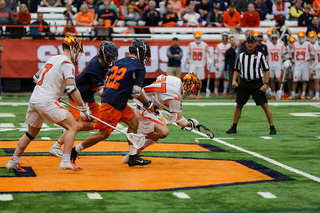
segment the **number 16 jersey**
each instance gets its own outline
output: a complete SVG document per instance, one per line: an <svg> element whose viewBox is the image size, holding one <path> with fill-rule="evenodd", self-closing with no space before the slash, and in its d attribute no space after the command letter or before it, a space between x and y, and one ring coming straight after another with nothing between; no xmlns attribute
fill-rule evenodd
<svg viewBox="0 0 320 213"><path fill-rule="evenodd" d="M285 54L286 52L283 44L278 42L276 43L278 44L274 44L271 42L267 44L269 60L269 65L270 69L276 70L280 70L282 66L282 54Z"/></svg>

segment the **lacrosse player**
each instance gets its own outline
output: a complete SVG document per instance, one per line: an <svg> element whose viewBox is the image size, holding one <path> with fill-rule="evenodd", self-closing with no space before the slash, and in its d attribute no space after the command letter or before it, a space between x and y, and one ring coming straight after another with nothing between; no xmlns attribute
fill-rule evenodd
<svg viewBox="0 0 320 213"><path fill-rule="evenodd" d="M315 73L313 72L314 68L311 73L312 64L314 63L315 55L313 55L311 56L310 65L310 78L308 84L309 95L305 98L307 99L311 99L314 95L315 83L314 79L314 75ZM308 34L308 40L311 44L314 51L315 50L314 47L315 44L318 44L316 43L317 39L317 35L316 31L309 31Z"/></svg>
<svg viewBox="0 0 320 213"><path fill-rule="evenodd" d="M294 56L292 51L293 47L293 45L296 40L294 36L290 36L288 40L288 44L285 48L287 53L285 57L286 59L283 64L283 69L287 71L285 78L286 78L288 87L289 94L291 93L292 89L292 83L294 66L294 62L293 60ZM284 100L291 96L289 95L288 95L282 91L283 97L282 95L281 100Z"/></svg>
<svg viewBox="0 0 320 213"><path fill-rule="evenodd" d="M155 82L148 86L144 87L143 91L148 99L157 104L161 110L162 108L168 107L173 116L176 116L175 122L182 128L187 127L195 128L200 123L195 119L185 119L182 113L182 98L190 99L192 95L197 95L201 87L201 83L194 73L190 73L185 76L181 82L180 78L173 76L167 76L161 75L157 78ZM166 122L164 119L160 119L155 115L145 110L142 103L138 99L134 99L136 106L135 112L138 118L140 130L147 138L143 147L137 151L139 154L142 150L155 143L160 139L166 138L169 134L169 130L166 126ZM128 163L129 159L129 153L123 159L123 163Z"/></svg>
<svg viewBox="0 0 320 213"><path fill-rule="evenodd" d="M230 48L231 44L229 43L228 42L228 33L226 32L222 32L222 42L217 45L214 52L215 54L215 66L216 70L215 75L215 84L214 93L210 96L213 97L217 96L218 92L219 85L220 83L220 79L224 73L224 82L223 97L226 97L227 95L227 91L229 83L228 75L228 71L225 71L224 67L225 63L225 57L226 51Z"/></svg>
<svg viewBox="0 0 320 213"><path fill-rule="evenodd" d="M83 100L89 107L92 115L99 118L100 112L100 106L95 100L94 95L97 90L100 96L102 95L104 88L104 81L109 68L109 67L113 65L118 55L118 51L116 45L109 41L102 41L98 50L98 54L91 59L87 65L75 78L76 84L79 91ZM78 131L89 131L94 129L93 127L96 121L97 120L88 120L80 116L80 111L77 110L70 107L69 110L78 123L79 127ZM60 158L62 155L61 145L64 144L65 133L64 132L57 142L50 147L49 153ZM70 104L77 107L77 105L71 96L72 95L68 95Z"/></svg>
<svg viewBox="0 0 320 213"><path fill-rule="evenodd" d="M282 59L285 55L286 51L284 45L277 40L279 40L279 36L278 32L274 30L275 31L272 31L271 37L272 43L267 44L268 52L268 56L270 71L270 86L272 90L271 100L274 100L276 95L275 80L276 77L278 84L278 89L280 89L281 81L281 73Z"/></svg>
<svg viewBox="0 0 320 213"><path fill-rule="evenodd" d="M303 81L301 100L305 100L305 96L308 80L309 82L309 73L310 61L311 55L315 53L314 52L312 46L310 42L305 41L306 39L305 32L301 31L297 33L298 37L298 41L293 44L292 51L294 53L294 57L295 67L293 74L293 82L291 96L287 98L287 100L291 100L295 99L295 93L297 86L297 82L299 81Z"/></svg>
<svg viewBox="0 0 320 213"><path fill-rule="evenodd" d="M186 63L185 68L190 71L189 72L189 73L193 72L201 81L204 79L206 60L207 64L210 68L213 64L213 56L209 49L208 44L202 41L201 40L202 33L198 31L194 33L195 41L191 42L188 46L188 50L186 59ZM200 99L199 94L197 94L195 99ZM207 58L207 53L209 56L208 61ZM200 89L199 92L200 94Z"/></svg>
<svg viewBox="0 0 320 213"><path fill-rule="evenodd" d="M138 99L142 103L141 106L153 113L157 111L159 107L148 100L142 90L141 86L146 73L145 66L149 57L151 57L149 45L143 40L134 39L129 47L130 56L119 60L115 64L108 73L108 77L102 95L100 117L101 120L115 127L120 122L125 122L128 126L128 133L137 133L138 127L138 119L134 112L127 103L131 97ZM71 154L71 159L74 163L79 152L98 143L108 138L113 130L114 129L98 121L94 125L94 129L99 129L99 131L90 135L82 142L73 148ZM151 163L151 161L142 159L137 155L137 151L134 147L131 141L128 140L129 146L129 166L142 165L146 165Z"/></svg>
<svg viewBox="0 0 320 213"><path fill-rule="evenodd" d="M30 99L25 122L28 126L28 130L20 139L11 160L7 164L5 168L22 172L26 171L20 167L19 160L24 151L32 140L38 135L44 120L50 123L55 123L66 129L65 136L65 144L61 162L60 163L60 169L70 169L76 171L81 171L82 167L76 167L70 160L70 154L76 135L78 129L78 125L71 113L69 113L67 109L59 105L58 101L65 90L69 93L83 114L89 119L90 119L91 112L82 99L79 91L76 86L75 79L75 69L74 64L76 64L79 58L81 53L83 53L83 47L81 41L76 37L69 35L64 38L62 45L63 53L60 55L54 56L47 60L40 70L40 75Z"/></svg>
<svg viewBox="0 0 320 213"><path fill-rule="evenodd" d="M320 33L318 33L316 38L317 42L313 45L314 52L314 60L310 62L313 64L311 65L310 72L313 73L313 76L315 84L315 90L316 92L314 97L310 99L312 101L319 100L319 91L320 85L319 87L320 77Z"/></svg>

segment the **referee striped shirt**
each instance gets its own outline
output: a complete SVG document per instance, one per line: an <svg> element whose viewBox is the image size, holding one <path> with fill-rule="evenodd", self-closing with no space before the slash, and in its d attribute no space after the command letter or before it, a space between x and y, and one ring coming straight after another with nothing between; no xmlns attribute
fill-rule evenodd
<svg viewBox="0 0 320 213"><path fill-rule="evenodd" d="M263 77L263 72L269 70L269 66L264 55L260 52L256 50L254 52L250 54L246 52L244 52L240 53L238 58L237 59L235 64L234 71L240 72L240 78L242 78L248 80L255 80L259 79Z"/></svg>

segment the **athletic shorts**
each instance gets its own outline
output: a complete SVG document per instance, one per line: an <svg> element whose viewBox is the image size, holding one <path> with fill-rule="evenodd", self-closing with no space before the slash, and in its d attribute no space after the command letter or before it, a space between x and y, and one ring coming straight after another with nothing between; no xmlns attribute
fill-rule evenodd
<svg viewBox="0 0 320 213"><path fill-rule="evenodd" d="M267 99L266 94L262 91L260 90L261 86L263 86L262 80L258 82L248 82L241 80L239 85L236 99L236 103L243 105L245 105L250 97L251 94L257 106L267 103Z"/></svg>
<svg viewBox="0 0 320 213"><path fill-rule="evenodd" d="M196 67L196 65L192 64L190 64L190 66L189 73L194 72L194 74L200 79L198 80L203 80L204 78L205 67L204 66L202 67Z"/></svg>
<svg viewBox="0 0 320 213"><path fill-rule="evenodd" d="M124 123L132 119L135 115L134 111L132 109L128 104L125 109L121 111L118 110L109 104L105 103L102 103L100 113L100 119L105 122L115 127L116 127L119 122L124 122ZM110 135L111 133L114 129L98 121L94 124L94 129L98 129L101 131L103 131L108 128L108 134Z"/></svg>
<svg viewBox="0 0 320 213"><path fill-rule="evenodd" d="M33 127L37 128L41 128L44 121L45 120L49 123L58 123L66 119L66 114L68 113L68 109L62 106L57 102L56 102L49 104L33 103L29 103L25 123Z"/></svg>
<svg viewBox="0 0 320 213"><path fill-rule="evenodd" d="M316 68L315 73L313 76L314 79L320 79L320 68Z"/></svg>
<svg viewBox="0 0 320 213"><path fill-rule="evenodd" d="M278 69L270 68L270 78L280 78L281 76L281 68L279 67Z"/></svg>
<svg viewBox="0 0 320 213"><path fill-rule="evenodd" d="M215 74L216 78L221 78L224 73L225 69L224 71L224 64L218 64L219 67L219 71L216 70Z"/></svg>
<svg viewBox="0 0 320 213"><path fill-rule="evenodd" d="M293 80L294 82L301 81L309 81L310 77L310 74L309 69L303 70L299 69L295 69L293 73Z"/></svg>
<svg viewBox="0 0 320 213"><path fill-rule="evenodd" d="M135 112L137 116L139 123L140 131L144 134L148 134L154 132L154 127L156 124L160 124L161 126L165 126L165 124L154 114L147 111L143 109L138 109L136 106Z"/></svg>
<svg viewBox="0 0 320 213"><path fill-rule="evenodd" d="M86 102L85 101L86 105L88 103L88 105L93 116L99 118L100 116L100 106L96 101L91 103ZM75 109L71 107L69 107L69 111L73 116L76 119L74 120L78 120L80 116L80 111ZM71 100L69 97L69 104L74 105L72 106L78 107L78 106L74 100ZM89 121L85 118L81 118L85 121Z"/></svg>

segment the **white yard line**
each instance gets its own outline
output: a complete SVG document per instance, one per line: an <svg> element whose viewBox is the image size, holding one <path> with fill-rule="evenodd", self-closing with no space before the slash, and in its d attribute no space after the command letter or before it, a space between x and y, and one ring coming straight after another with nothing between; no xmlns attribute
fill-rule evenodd
<svg viewBox="0 0 320 213"><path fill-rule="evenodd" d="M0 201L9 201L13 200L13 198L11 194L0 194Z"/></svg>
<svg viewBox="0 0 320 213"><path fill-rule="evenodd" d="M269 192L257 192L257 194L258 194L265 198L269 199L278 198L276 196Z"/></svg>
<svg viewBox="0 0 320 213"><path fill-rule="evenodd" d="M173 195L181 199L190 199L190 196L183 192L174 192Z"/></svg>
<svg viewBox="0 0 320 213"><path fill-rule="evenodd" d="M98 193L87 193L88 198L91 199L103 199L103 197Z"/></svg>

